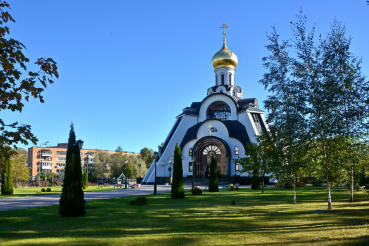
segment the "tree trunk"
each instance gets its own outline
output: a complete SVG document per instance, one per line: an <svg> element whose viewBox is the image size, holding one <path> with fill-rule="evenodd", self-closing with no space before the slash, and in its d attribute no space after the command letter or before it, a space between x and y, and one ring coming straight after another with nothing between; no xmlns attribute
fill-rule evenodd
<svg viewBox="0 0 369 246"><path fill-rule="evenodd" d="M264 194L264 176L266 175L263 175L262 178L262 194Z"/></svg>
<svg viewBox="0 0 369 246"><path fill-rule="evenodd" d="M327 187L328 201L328 210L332 209L331 200L330 185L329 181L328 180L328 176L327 178Z"/></svg>
<svg viewBox="0 0 369 246"><path fill-rule="evenodd" d="M297 203L296 194L297 178L294 178L293 181L294 185L293 186L293 196L294 204L296 204Z"/></svg>
<svg viewBox="0 0 369 246"><path fill-rule="evenodd" d="M353 165L351 168L351 178L350 193L350 202L353 202L353 198L354 186L354 174Z"/></svg>

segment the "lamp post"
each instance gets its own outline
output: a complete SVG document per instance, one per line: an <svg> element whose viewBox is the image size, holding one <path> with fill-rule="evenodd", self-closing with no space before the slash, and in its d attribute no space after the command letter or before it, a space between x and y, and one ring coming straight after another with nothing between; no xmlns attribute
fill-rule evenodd
<svg viewBox="0 0 369 246"><path fill-rule="evenodd" d="M126 166L126 171L125 184L125 189L127 189L127 184L128 186L127 181L127 167L128 161L126 158L125 162Z"/></svg>
<svg viewBox="0 0 369 246"><path fill-rule="evenodd" d="M169 184L171 185L172 181L172 176L171 175L173 160L171 159L170 158L168 162L170 166L168 169L168 170L170 174Z"/></svg>
<svg viewBox="0 0 369 246"><path fill-rule="evenodd" d="M139 170L139 178L141 178L140 171L141 164L138 164Z"/></svg>
<svg viewBox="0 0 369 246"><path fill-rule="evenodd" d="M45 146L50 142L49 141L45 142L46 143L40 145L41 149L40 147L40 155L39 170L38 184L40 187L40 182L41 170L42 164L41 160L42 156L42 145L46 145Z"/></svg>
<svg viewBox="0 0 369 246"><path fill-rule="evenodd" d="M80 150L82 149L84 141L80 140L78 140L77 143Z"/></svg>
<svg viewBox="0 0 369 246"><path fill-rule="evenodd" d="M192 188L193 190L195 185L194 182L194 166L195 162L194 164L194 159L195 158L191 157L192 165Z"/></svg>
<svg viewBox="0 0 369 246"><path fill-rule="evenodd" d="M156 175L156 170L157 158L159 154L156 152L154 152L155 159L154 160L155 173L154 188L154 193L152 194L157 194L157 190Z"/></svg>

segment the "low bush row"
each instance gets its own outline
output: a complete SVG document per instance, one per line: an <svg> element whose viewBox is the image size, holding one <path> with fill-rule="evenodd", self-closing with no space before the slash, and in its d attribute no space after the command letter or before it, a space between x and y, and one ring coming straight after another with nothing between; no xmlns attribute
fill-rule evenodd
<svg viewBox="0 0 369 246"><path fill-rule="evenodd" d="M46 191L44 187L43 189L42 187L41 192L51 192L51 188L47 188Z"/></svg>
<svg viewBox="0 0 369 246"><path fill-rule="evenodd" d="M142 196L138 197L137 198L130 201L130 205L145 205L146 203L146 198Z"/></svg>
<svg viewBox="0 0 369 246"><path fill-rule="evenodd" d="M191 193L194 195L202 195L202 190L198 188L194 188L196 189L191 189Z"/></svg>

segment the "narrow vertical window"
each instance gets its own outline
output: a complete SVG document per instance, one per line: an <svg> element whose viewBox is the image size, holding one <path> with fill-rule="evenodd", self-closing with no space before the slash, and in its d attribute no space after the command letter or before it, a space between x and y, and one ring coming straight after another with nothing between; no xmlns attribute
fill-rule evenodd
<svg viewBox="0 0 369 246"><path fill-rule="evenodd" d="M221 85L224 85L224 81L225 77L224 79L224 74L221 74Z"/></svg>
<svg viewBox="0 0 369 246"><path fill-rule="evenodd" d="M233 89L233 96L235 96L235 91Z"/></svg>
<svg viewBox="0 0 369 246"><path fill-rule="evenodd" d="M239 149L236 145L235 148L235 155L239 155Z"/></svg>
<svg viewBox="0 0 369 246"><path fill-rule="evenodd" d="M229 77L229 84L231 84L231 82L232 74L230 72Z"/></svg>
<svg viewBox="0 0 369 246"><path fill-rule="evenodd" d="M189 155L191 158L193 150L191 147L189 150Z"/></svg>
<svg viewBox="0 0 369 246"><path fill-rule="evenodd" d="M216 85L218 85L218 75L216 75Z"/></svg>

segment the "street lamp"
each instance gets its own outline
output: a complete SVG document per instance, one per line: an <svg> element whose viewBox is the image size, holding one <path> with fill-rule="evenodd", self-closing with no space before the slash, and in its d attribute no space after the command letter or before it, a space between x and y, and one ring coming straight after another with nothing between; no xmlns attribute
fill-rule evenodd
<svg viewBox="0 0 369 246"><path fill-rule="evenodd" d="M156 161L158 157L158 153L156 152L154 152L155 159L154 160L155 173L154 188L154 193L152 194L157 194L157 190L156 175L156 166L157 162Z"/></svg>
<svg viewBox="0 0 369 246"><path fill-rule="evenodd" d="M139 178L141 178L140 171L141 164L138 164L139 170Z"/></svg>
<svg viewBox="0 0 369 246"><path fill-rule="evenodd" d="M193 190L195 185L194 182L194 166L195 162L194 164L194 159L195 158L191 157L192 165L192 188Z"/></svg>
<svg viewBox="0 0 369 246"><path fill-rule="evenodd" d="M42 156L42 145L46 145L45 146L50 142L49 141L45 142L46 143L40 145L41 149L40 147L40 155L39 170L38 184L40 187L40 182L41 170L42 164L41 160Z"/></svg>
<svg viewBox="0 0 369 246"><path fill-rule="evenodd" d="M127 167L128 161L126 158L125 162L126 166L126 171L125 184L125 189L127 189L127 176L128 178L127 173Z"/></svg>
<svg viewBox="0 0 369 246"><path fill-rule="evenodd" d="M168 170L170 174L170 178L169 182L170 186L172 182L171 183L172 179L171 174L172 169L171 165L172 167L173 161L172 159L169 159L168 163L169 163L170 166L169 166Z"/></svg>
<svg viewBox="0 0 369 246"><path fill-rule="evenodd" d="M80 140L78 140L77 143L80 150L82 149L84 141Z"/></svg>

